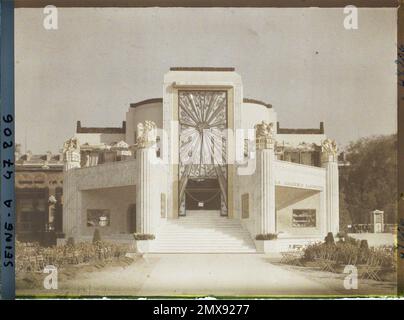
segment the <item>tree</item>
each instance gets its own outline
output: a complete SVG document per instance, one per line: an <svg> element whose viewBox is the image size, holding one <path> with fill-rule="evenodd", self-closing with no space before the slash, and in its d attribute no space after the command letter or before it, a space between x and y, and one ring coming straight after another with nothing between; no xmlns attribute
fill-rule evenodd
<svg viewBox="0 0 404 320"><path fill-rule="evenodd" d="M362 223L369 223L370 212L376 209L385 211L385 223L393 223L396 221L397 203L397 143L396 135L385 135L383 136L375 136L361 139L355 142L350 143L346 150L346 159L351 165L340 168L340 214L341 228L344 229L349 221L355 224Z"/></svg>

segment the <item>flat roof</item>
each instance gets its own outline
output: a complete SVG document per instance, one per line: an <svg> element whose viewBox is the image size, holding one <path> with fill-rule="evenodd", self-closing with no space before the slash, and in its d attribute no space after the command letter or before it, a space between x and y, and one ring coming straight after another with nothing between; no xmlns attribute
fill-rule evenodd
<svg viewBox="0 0 404 320"><path fill-rule="evenodd" d="M135 103L131 103L130 106L132 108L136 108L136 107L148 104L157 103L161 103L163 102L163 98L152 98L150 99L146 99ZM262 105L267 107L268 108L272 108L272 105L263 101L251 98L244 98L243 101L243 103L252 103Z"/></svg>
<svg viewBox="0 0 404 320"><path fill-rule="evenodd" d="M81 121L77 121L76 133L98 133L117 134L125 134L126 132L126 121L122 121L122 127L82 127L81 125Z"/></svg>
<svg viewBox="0 0 404 320"><path fill-rule="evenodd" d="M152 99L148 99L140 101L135 103L131 103L130 106L131 108L135 108L139 106L148 104L157 103L161 103L163 102L163 98L150 98Z"/></svg>
<svg viewBox="0 0 404 320"><path fill-rule="evenodd" d="M277 133L280 134L324 134L324 122L320 122L320 127L318 128L280 128L279 122L277 122Z"/></svg>
<svg viewBox="0 0 404 320"><path fill-rule="evenodd" d="M268 108L272 108L272 105L268 103L255 99L251 98L243 98L243 103L250 103L262 105L267 107Z"/></svg>
<svg viewBox="0 0 404 320"><path fill-rule="evenodd" d="M170 71L201 71L226 72L231 72L235 71L235 68L233 67L172 67L171 66Z"/></svg>

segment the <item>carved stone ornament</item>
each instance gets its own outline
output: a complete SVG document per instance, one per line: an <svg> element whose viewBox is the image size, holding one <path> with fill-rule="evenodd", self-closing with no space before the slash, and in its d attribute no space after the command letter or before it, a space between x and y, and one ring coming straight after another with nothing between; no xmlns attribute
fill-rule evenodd
<svg viewBox="0 0 404 320"><path fill-rule="evenodd" d="M54 195L50 195L52 196L49 196L48 201L48 205L49 205L51 206L56 204L57 202L57 200L55 196Z"/></svg>
<svg viewBox="0 0 404 320"><path fill-rule="evenodd" d="M329 159L331 156L333 160L336 160L337 152L337 145L335 141L327 138L322 143L322 152L326 159Z"/></svg>
<svg viewBox="0 0 404 320"><path fill-rule="evenodd" d="M267 149L274 146L275 139L274 138L274 128L273 123L268 123L264 121L260 123L255 125L256 135L256 140L257 148L260 149Z"/></svg>
<svg viewBox="0 0 404 320"><path fill-rule="evenodd" d="M78 139L73 137L65 142L63 146L63 151L64 161L69 162L76 162L80 163L80 147Z"/></svg>
<svg viewBox="0 0 404 320"><path fill-rule="evenodd" d="M80 147L78 141L78 139L73 137L74 138L71 138L64 143L63 149L63 153L65 153L69 151L75 151L79 152L80 151Z"/></svg>
<svg viewBox="0 0 404 320"><path fill-rule="evenodd" d="M143 123L138 123L137 127L136 140L136 146L139 148L145 148L154 145L156 142L157 127L155 123L152 121L147 120Z"/></svg>

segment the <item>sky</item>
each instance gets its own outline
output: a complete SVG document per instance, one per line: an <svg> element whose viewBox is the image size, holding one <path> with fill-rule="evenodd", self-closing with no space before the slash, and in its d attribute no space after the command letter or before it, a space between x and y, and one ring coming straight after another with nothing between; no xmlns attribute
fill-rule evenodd
<svg viewBox="0 0 404 320"><path fill-rule="evenodd" d="M362 137L395 133L397 129L396 64L396 9L358 9L358 30L345 30L343 23L345 16L343 9L297 8L291 9L265 8L58 8L58 30L46 30L43 26L44 14L42 9L18 8L15 12L15 73L16 143L21 143L23 151L30 150L34 153L58 152L64 141L74 135L77 119L84 126L120 126L131 103L150 98L162 97L163 76L172 66L233 67L242 76L244 96L271 103L277 114L281 127L300 128L318 128L320 121L324 121L326 134L337 141L341 147Z"/></svg>

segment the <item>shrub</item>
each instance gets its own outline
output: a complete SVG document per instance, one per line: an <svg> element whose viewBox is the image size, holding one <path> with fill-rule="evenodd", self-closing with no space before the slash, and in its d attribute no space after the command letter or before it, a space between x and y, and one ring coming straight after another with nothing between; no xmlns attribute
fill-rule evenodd
<svg viewBox="0 0 404 320"><path fill-rule="evenodd" d="M369 248L366 240L365 242L361 241L361 246L358 241L354 239L353 243L349 241L339 242L332 246L325 243L319 243L307 246L304 251L303 260L308 261L313 261L318 258L324 258L332 260L339 265L348 265L352 264L355 265L366 264L373 260L377 260L381 261L383 267L387 270L394 271L396 264L395 259L396 255L391 247L381 248Z"/></svg>
<svg viewBox="0 0 404 320"><path fill-rule="evenodd" d="M332 232L329 232L325 238L325 243L328 245L334 245L335 243L334 237Z"/></svg>
<svg viewBox="0 0 404 320"><path fill-rule="evenodd" d="M306 247L304 251L303 259L309 261L314 261L316 258L320 258L322 255L324 251L325 247L323 243L319 244L313 244Z"/></svg>
<svg viewBox="0 0 404 320"><path fill-rule="evenodd" d="M268 233L266 234L259 234L256 236L256 240L273 240L277 239L277 236L279 235L272 233Z"/></svg>
<svg viewBox="0 0 404 320"><path fill-rule="evenodd" d="M336 259L336 263L343 265L349 265L354 264L357 262L357 258L360 251L359 246L344 242L343 243L339 243L337 244Z"/></svg>
<svg viewBox="0 0 404 320"><path fill-rule="evenodd" d="M345 238L345 243L357 246L359 246L360 242L360 240L358 240L352 237L347 235Z"/></svg>
<svg viewBox="0 0 404 320"><path fill-rule="evenodd" d="M75 241L73 237L68 237L66 244L68 246L73 246L75 245Z"/></svg>
<svg viewBox="0 0 404 320"><path fill-rule="evenodd" d="M347 236L348 235L344 232L338 232L336 236L339 240L340 241L344 241Z"/></svg>
<svg viewBox="0 0 404 320"><path fill-rule="evenodd" d="M369 249L368 242L367 240L361 240L360 243L360 249L366 251L370 250Z"/></svg>
<svg viewBox="0 0 404 320"><path fill-rule="evenodd" d="M16 242L16 268L17 272L37 271L42 271L43 265L54 265L58 267L63 267L69 265L75 265L83 263L102 263L123 258L124 258L129 248L127 244L116 244L99 241L95 244L92 243L82 242L72 245L55 246L49 248L41 247L37 244L23 243Z"/></svg>
<svg viewBox="0 0 404 320"><path fill-rule="evenodd" d="M155 235L151 234L147 234L135 233L134 235L134 239L137 240L153 240L155 239Z"/></svg>
<svg viewBox="0 0 404 320"><path fill-rule="evenodd" d="M101 237L99 229L96 228L94 231L93 236L92 243L95 244L99 242L101 242Z"/></svg>

